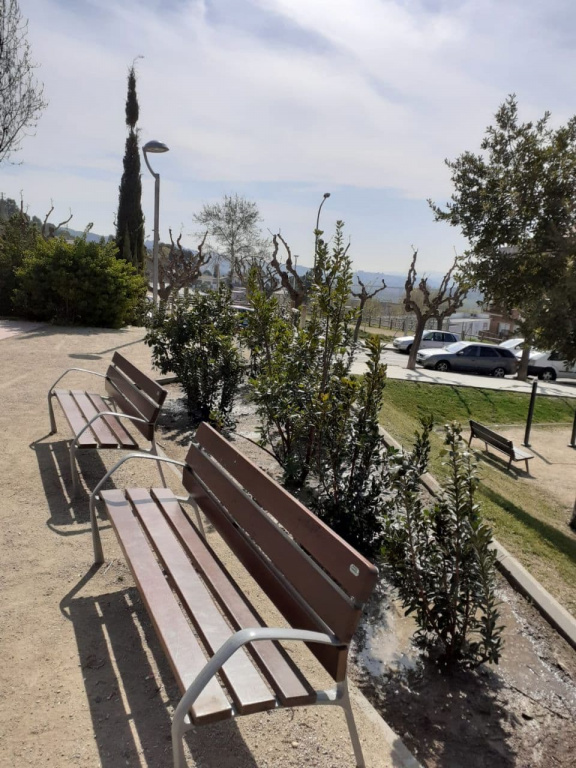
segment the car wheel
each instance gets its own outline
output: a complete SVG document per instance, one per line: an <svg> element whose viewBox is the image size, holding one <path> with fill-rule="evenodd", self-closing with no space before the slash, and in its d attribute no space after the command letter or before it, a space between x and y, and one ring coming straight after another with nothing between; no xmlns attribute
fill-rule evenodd
<svg viewBox="0 0 576 768"><path fill-rule="evenodd" d="M492 374L493 376L499 378L503 378L506 374L506 370L502 367L498 367L493 370Z"/></svg>
<svg viewBox="0 0 576 768"><path fill-rule="evenodd" d="M554 369L550 368L547 368L539 374L538 379L546 381L554 381L556 378L556 373Z"/></svg>
<svg viewBox="0 0 576 768"><path fill-rule="evenodd" d="M405 350L408 355L410 354L412 348L412 344L411 344L405 348L407 349Z"/></svg>
<svg viewBox="0 0 576 768"><path fill-rule="evenodd" d="M447 361L444 360L438 361L435 366L435 370L442 372L446 372L450 370L450 365Z"/></svg>

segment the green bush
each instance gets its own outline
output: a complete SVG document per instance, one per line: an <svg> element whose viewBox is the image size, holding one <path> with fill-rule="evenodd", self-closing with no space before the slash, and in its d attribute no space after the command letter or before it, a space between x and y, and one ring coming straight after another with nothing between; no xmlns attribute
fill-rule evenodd
<svg viewBox="0 0 576 768"><path fill-rule="evenodd" d="M415 637L416 644L425 649L447 670L456 665L473 667L485 662L498 663L502 645L502 627L497 624L499 618L495 596L495 552L491 549L492 531L481 519L479 507L475 500L477 482L475 462L461 435L461 425L454 423L446 427L445 452L448 478L438 500L429 508L424 505L419 486L420 475L425 471L429 450L429 434L432 424L429 419L411 454L397 455L389 465L388 499L383 509L385 528L384 558L390 566L391 576L408 614L414 614L418 627Z"/></svg>
<svg viewBox="0 0 576 768"><path fill-rule="evenodd" d="M16 269L21 266L25 252L33 249L39 237L38 228L32 223L27 215L18 211L0 224L0 315L13 315L13 293L17 285Z"/></svg>
<svg viewBox="0 0 576 768"><path fill-rule="evenodd" d="M47 239L37 238L32 248L26 252L21 264L15 271L17 286L13 294L14 307L21 315L34 319L69 324L118 328L132 321L146 295L146 282L133 267L116 258L117 249L114 243L103 244L87 241L83 238L78 238L71 244L60 238Z"/></svg>
<svg viewBox="0 0 576 768"><path fill-rule="evenodd" d="M196 293L186 298L177 299L169 313L164 304L153 314L145 341L152 349L153 364L164 374L171 372L178 376L186 396L191 425L195 426L202 421L209 421L218 426L231 425L231 412L243 374L242 358L235 339L238 326L238 319L231 305L230 292L224 285L219 291L212 291L207 294Z"/></svg>

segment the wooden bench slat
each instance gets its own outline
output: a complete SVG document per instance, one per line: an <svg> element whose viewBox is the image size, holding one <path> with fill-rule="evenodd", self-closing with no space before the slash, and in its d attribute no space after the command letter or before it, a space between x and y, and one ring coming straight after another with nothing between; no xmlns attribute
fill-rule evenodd
<svg viewBox="0 0 576 768"><path fill-rule="evenodd" d="M337 637L344 642L349 642L357 624L359 613L328 577L311 563L302 551L295 551L298 546L276 526L269 516L238 488L231 479L210 462L197 446L192 445L187 456L187 461L201 481L214 490L223 506L230 511L234 519L266 555L318 615L332 630Z"/></svg>
<svg viewBox="0 0 576 768"><path fill-rule="evenodd" d="M305 550L309 552L347 593L363 603L372 592L378 577L377 569L283 488L248 459L240 454L228 441L208 424L202 423L197 430L196 439L260 504L271 513Z"/></svg>
<svg viewBox="0 0 576 768"><path fill-rule="evenodd" d="M122 491L112 490L102 492L108 515L115 530L129 566L181 690L185 692L205 664L206 659L200 646L159 566L143 531ZM207 723L232 717L232 709L217 680L212 679L193 706L191 714L195 723Z"/></svg>
<svg viewBox="0 0 576 768"><path fill-rule="evenodd" d="M237 527L212 499L207 495L201 485L195 480L192 472L185 470L183 476L183 484L238 559L272 601L291 626L301 629L317 631L325 631L323 625L290 592L251 543L246 540ZM347 662L347 649L311 643L310 650L337 682L345 678Z"/></svg>
<svg viewBox="0 0 576 768"><path fill-rule="evenodd" d="M137 418L142 419L143 417L139 410L107 379L105 385L106 391L109 396L114 399L118 406L124 413ZM143 423L140 421L133 421L132 423L146 439L151 440L153 436L153 429L151 423Z"/></svg>
<svg viewBox="0 0 576 768"><path fill-rule="evenodd" d="M168 394L167 390L160 385L152 378L144 373L119 352L115 352L112 359L112 364L125 374L154 401L160 409Z"/></svg>
<svg viewBox="0 0 576 768"><path fill-rule="evenodd" d="M138 445L134 439L124 427L121 421L113 416L103 416L102 419L116 436L121 447L126 449L133 450L138 449ZM111 405L104 400L101 396L93 393L88 393L89 397L100 412L111 410Z"/></svg>
<svg viewBox="0 0 576 768"><path fill-rule="evenodd" d="M136 408L142 417L149 421L155 421L159 411L159 406L153 402L145 395L119 370L111 366L108 370L107 375L108 379L126 399L130 401Z"/></svg>
<svg viewBox="0 0 576 768"><path fill-rule="evenodd" d="M229 619L236 629L266 626L252 606L248 604L233 579L217 556L201 536L170 490L163 488L150 491L157 502L185 548ZM269 641L261 641L248 646L264 675L275 691L283 706L298 706L315 701L315 693L290 658L281 647Z"/></svg>
<svg viewBox="0 0 576 768"><path fill-rule="evenodd" d="M119 448L119 443L117 437L110 429L101 417L95 421L89 428L95 435L100 448ZM88 421L99 413L99 411L89 397L86 392L73 390L71 393L74 398L86 421Z"/></svg>
<svg viewBox="0 0 576 768"><path fill-rule="evenodd" d="M129 489L126 494L152 542L155 550L174 585L180 598L204 643L213 655L234 633L218 609L211 595L191 563L172 529L148 491L143 489ZM220 671L235 704L242 715L274 708L277 701L265 684L247 652L242 648L230 658Z"/></svg>
<svg viewBox="0 0 576 768"><path fill-rule="evenodd" d="M77 434L86 425L86 421L72 394L68 391L60 390L55 390L54 394L74 434ZM78 445L83 448L97 448L99 445L91 429L87 429L80 437L78 441Z"/></svg>

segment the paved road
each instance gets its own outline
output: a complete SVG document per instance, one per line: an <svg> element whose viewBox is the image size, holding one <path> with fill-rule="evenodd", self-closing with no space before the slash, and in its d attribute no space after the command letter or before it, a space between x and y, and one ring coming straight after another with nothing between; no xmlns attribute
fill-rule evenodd
<svg viewBox="0 0 576 768"><path fill-rule="evenodd" d="M382 360L388 365L387 372L389 378L436 384L448 384L458 386L531 393L533 378L525 382L517 380L513 377L497 378L486 376L449 372L443 373L417 366L415 371L406 370L408 355L398 352L390 346L386 346ZM576 397L576 380L559 380L555 382L548 382L538 381L538 393L553 396ZM352 369L354 373L364 373L365 369L367 356L364 352L360 352L357 357Z"/></svg>

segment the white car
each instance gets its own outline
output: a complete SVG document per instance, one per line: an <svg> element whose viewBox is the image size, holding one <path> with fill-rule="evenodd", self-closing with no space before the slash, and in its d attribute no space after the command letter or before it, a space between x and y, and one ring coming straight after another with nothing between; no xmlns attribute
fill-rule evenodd
<svg viewBox="0 0 576 768"><path fill-rule="evenodd" d="M535 351L530 354L528 365L528 375L537 376L540 380L553 381L557 378L565 378L576 379L576 365L571 365L561 359L559 353L555 352L543 352ZM520 360L521 354L521 350L515 354Z"/></svg>
<svg viewBox="0 0 576 768"><path fill-rule="evenodd" d="M459 335L455 333L435 330L426 330L423 334L419 349L439 347L443 347L454 342L459 341ZM397 337L393 341L393 346L396 350L405 352L409 354L414 340L414 336Z"/></svg>
<svg viewBox="0 0 576 768"><path fill-rule="evenodd" d="M509 349L515 353L520 352L521 354L525 340L522 338L515 338L506 340L498 344L499 347L505 348Z"/></svg>

